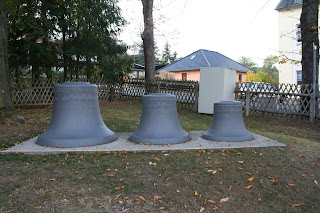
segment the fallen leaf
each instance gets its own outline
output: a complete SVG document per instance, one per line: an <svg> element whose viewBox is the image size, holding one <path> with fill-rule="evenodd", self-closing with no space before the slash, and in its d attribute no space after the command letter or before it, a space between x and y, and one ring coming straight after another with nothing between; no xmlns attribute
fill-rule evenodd
<svg viewBox="0 0 320 213"><path fill-rule="evenodd" d="M241 164L243 164L245 162L243 161L237 161Z"/></svg>
<svg viewBox="0 0 320 213"><path fill-rule="evenodd" d="M117 197L115 198L119 198L122 194L119 194L115 196Z"/></svg>
<svg viewBox="0 0 320 213"><path fill-rule="evenodd" d="M163 156L169 156L169 154L163 154Z"/></svg>
<svg viewBox="0 0 320 213"><path fill-rule="evenodd" d="M155 195L150 197L156 199L161 199L162 197Z"/></svg>
<svg viewBox="0 0 320 213"><path fill-rule="evenodd" d="M171 177L168 178L164 181L167 181L173 178Z"/></svg>
<svg viewBox="0 0 320 213"><path fill-rule="evenodd" d="M248 190L249 189L253 186L251 185L247 185L249 186L243 187Z"/></svg>
<svg viewBox="0 0 320 213"><path fill-rule="evenodd" d="M115 177L115 175L109 174L111 175L106 175L109 177Z"/></svg>
<svg viewBox="0 0 320 213"><path fill-rule="evenodd" d="M164 207L160 207L159 210L164 210L166 208Z"/></svg>
<svg viewBox="0 0 320 213"><path fill-rule="evenodd" d="M201 207L199 211L200 213L204 211L206 209L203 207Z"/></svg>
<svg viewBox="0 0 320 213"><path fill-rule="evenodd" d="M184 205L186 212L188 210L187 205Z"/></svg>
<svg viewBox="0 0 320 213"><path fill-rule="evenodd" d="M295 187L295 184L290 184L289 182L288 186L293 187Z"/></svg>
<svg viewBox="0 0 320 213"><path fill-rule="evenodd" d="M271 182L277 182L279 181L275 179L270 176L268 176Z"/></svg>
<svg viewBox="0 0 320 213"><path fill-rule="evenodd" d="M151 166L151 165L156 166L157 164L158 163L154 163L150 161L148 164Z"/></svg>
<svg viewBox="0 0 320 213"><path fill-rule="evenodd" d="M220 201L220 203L227 202L229 201L229 197L225 197L227 198L222 198Z"/></svg>
<svg viewBox="0 0 320 213"><path fill-rule="evenodd" d="M162 159L156 158L154 158L154 160L159 161Z"/></svg>
<svg viewBox="0 0 320 213"><path fill-rule="evenodd" d="M314 183L317 185L319 185L317 181L318 180L314 180Z"/></svg>
<svg viewBox="0 0 320 213"><path fill-rule="evenodd" d="M246 181L250 183L254 180L254 177L250 177L252 178L248 178Z"/></svg>
<svg viewBox="0 0 320 213"><path fill-rule="evenodd" d="M217 203L211 200L208 200L208 202L214 205Z"/></svg>
<svg viewBox="0 0 320 213"><path fill-rule="evenodd" d="M179 193L180 193L180 190L176 189L176 192Z"/></svg>
<svg viewBox="0 0 320 213"><path fill-rule="evenodd" d="M198 196L199 195L197 191L195 191L194 194L196 196Z"/></svg>
<svg viewBox="0 0 320 213"><path fill-rule="evenodd" d="M148 201L142 196L138 196L140 199L146 202Z"/></svg>
<svg viewBox="0 0 320 213"><path fill-rule="evenodd" d="M215 211L219 209L216 205L213 209Z"/></svg>
<svg viewBox="0 0 320 213"><path fill-rule="evenodd" d="M114 188L117 190L122 189L126 187L123 186L119 186Z"/></svg>
<svg viewBox="0 0 320 213"><path fill-rule="evenodd" d="M292 204L291 207L297 207L303 204Z"/></svg>
<svg viewBox="0 0 320 213"><path fill-rule="evenodd" d="M47 179L50 181L55 181L57 179Z"/></svg>
<svg viewBox="0 0 320 213"><path fill-rule="evenodd" d="M209 173L216 174L217 172L217 170L208 170L207 172Z"/></svg>
<svg viewBox="0 0 320 213"><path fill-rule="evenodd" d="M258 201L262 201L262 199L260 195L258 195Z"/></svg>

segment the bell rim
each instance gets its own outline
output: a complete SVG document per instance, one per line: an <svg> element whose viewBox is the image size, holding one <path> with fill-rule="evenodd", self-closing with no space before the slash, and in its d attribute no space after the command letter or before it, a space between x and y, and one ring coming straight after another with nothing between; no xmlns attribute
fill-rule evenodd
<svg viewBox="0 0 320 213"><path fill-rule="evenodd" d="M106 136L98 137L83 138L77 139L59 139L51 138L41 137L41 134L37 139L36 144L41 146L52 147L66 148L81 147L86 147L100 145L113 142L117 140L117 137L115 133Z"/></svg>
<svg viewBox="0 0 320 213"><path fill-rule="evenodd" d="M254 139L255 138L251 132L247 132L249 133L245 135L235 136L229 136L227 137L223 136L219 136L209 135L205 133L202 136L203 139L212 141L223 142L241 142L250 141Z"/></svg>
<svg viewBox="0 0 320 213"><path fill-rule="evenodd" d="M83 88L96 88L97 86L96 84L92 84L88 82L63 82L65 83L58 84L54 87L62 88L60 87L67 88L80 88L78 87Z"/></svg>
<svg viewBox="0 0 320 213"><path fill-rule="evenodd" d="M184 143L191 140L191 138L190 134L187 133L187 134L181 137L162 138L148 138L136 136L133 134L132 133L128 139L131 142L137 143L140 144L140 143L147 144L157 145L172 144L177 144Z"/></svg>

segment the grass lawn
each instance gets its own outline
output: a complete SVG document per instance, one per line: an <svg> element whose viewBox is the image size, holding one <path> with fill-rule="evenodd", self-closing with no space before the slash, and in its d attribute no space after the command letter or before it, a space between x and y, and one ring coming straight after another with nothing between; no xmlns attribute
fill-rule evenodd
<svg viewBox="0 0 320 213"><path fill-rule="evenodd" d="M211 150L160 152L122 152L74 153L55 155L0 154L0 212L191 212L320 212L320 123L311 123L303 119L251 116L245 119L246 127L251 131L278 141L287 145L287 147L255 148L224 150ZM40 134L48 127L53 107L18 109L17 112L29 121L25 125L13 120L4 125L0 125L0 149L4 149ZM116 132L133 132L139 123L142 104L138 101L118 101L101 105L101 113L108 127ZM212 116L198 114L190 110L178 108L178 113L182 127L186 130L207 130L212 120Z"/></svg>

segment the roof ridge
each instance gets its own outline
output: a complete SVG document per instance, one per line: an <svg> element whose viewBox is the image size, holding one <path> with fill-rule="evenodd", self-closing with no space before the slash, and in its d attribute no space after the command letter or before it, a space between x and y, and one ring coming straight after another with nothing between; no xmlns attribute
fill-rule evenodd
<svg viewBox="0 0 320 213"><path fill-rule="evenodd" d="M211 65L208 60L203 51L203 49L200 49L200 50L206 61L209 67L211 67Z"/></svg>

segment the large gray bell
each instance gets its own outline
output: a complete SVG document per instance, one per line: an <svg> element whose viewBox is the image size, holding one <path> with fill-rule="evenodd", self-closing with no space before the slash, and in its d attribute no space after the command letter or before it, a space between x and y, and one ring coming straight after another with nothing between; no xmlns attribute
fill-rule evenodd
<svg viewBox="0 0 320 213"><path fill-rule="evenodd" d="M142 111L140 123L137 129L129 138L129 140L137 143L158 144L173 144L182 143L191 139L189 134L183 130L179 122L177 114L176 97L170 94L166 94L154 93L142 97Z"/></svg>
<svg viewBox="0 0 320 213"><path fill-rule="evenodd" d="M55 147L68 147L91 146L111 142L116 140L115 133L108 129L104 123L100 113L98 98L98 90L96 85L85 82L73 82L69 83L65 83L54 86L54 102L52 118L50 124L45 132L39 136L36 143L40 145Z"/></svg>
<svg viewBox="0 0 320 213"><path fill-rule="evenodd" d="M204 134L202 137L205 139L213 141L220 141L237 142L253 140L254 138L251 132L248 131L245 126L242 115L242 104L238 101L223 101L214 103L214 111L213 120L209 129Z"/></svg>

